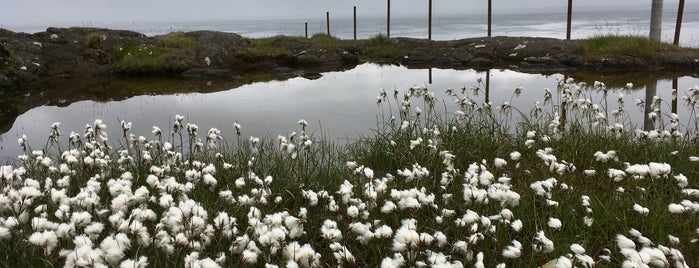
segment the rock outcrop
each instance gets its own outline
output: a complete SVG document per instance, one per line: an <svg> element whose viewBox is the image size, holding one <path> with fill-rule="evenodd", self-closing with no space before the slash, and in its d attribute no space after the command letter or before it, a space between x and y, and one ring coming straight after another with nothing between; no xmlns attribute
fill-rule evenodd
<svg viewBox="0 0 699 268"><path fill-rule="evenodd" d="M53 78L82 77L96 78L157 76L180 77L191 79L230 80L252 75L264 74L276 79L295 77L317 78L321 72L348 69L365 62L384 64L400 64L412 68L430 67L460 69L480 69L499 68L539 73L586 71L620 73L655 71L677 71L694 73L699 67L699 50L682 48L656 52L651 58L639 58L621 54L601 57L587 53L580 40L564 40L548 38L513 37L474 38L449 41L432 41L421 39L401 38L387 39L393 51L379 53L368 42L339 40L328 36L310 39L284 36L255 40L248 39L236 34L210 31L199 31L151 37L135 32L97 28L49 28L44 32L32 34L18 33L0 29L0 91L19 89Z"/></svg>

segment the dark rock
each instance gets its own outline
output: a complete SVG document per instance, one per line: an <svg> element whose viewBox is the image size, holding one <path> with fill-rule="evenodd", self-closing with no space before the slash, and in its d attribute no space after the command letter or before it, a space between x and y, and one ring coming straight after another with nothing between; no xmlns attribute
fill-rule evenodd
<svg viewBox="0 0 699 268"><path fill-rule="evenodd" d="M12 72L8 75L0 74L0 92L5 92L9 90L16 90L29 85L35 84L40 81L40 77L37 76L29 72L25 71L20 71L18 72Z"/></svg>
<svg viewBox="0 0 699 268"><path fill-rule="evenodd" d="M1 64L8 60L10 55L9 51L6 49L4 45L0 43L0 62L1 60L0 65Z"/></svg>
<svg viewBox="0 0 699 268"><path fill-rule="evenodd" d="M315 72L305 72L300 76L302 77L311 80L316 80L322 77L322 74Z"/></svg>
<svg viewBox="0 0 699 268"><path fill-rule="evenodd" d="M348 45L350 46L346 46L341 50L344 52L346 52L354 55L358 55L362 54L363 48L358 45Z"/></svg>
<svg viewBox="0 0 699 268"><path fill-rule="evenodd" d="M356 53L351 52L344 50L346 51L338 52L338 54L344 63L342 64L351 65L357 65L359 62L359 58Z"/></svg>
<svg viewBox="0 0 699 268"><path fill-rule="evenodd" d="M302 74L298 71L298 70L287 67L277 67L270 70L269 73L272 77L283 78L287 78L296 77Z"/></svg>
<svg viewBox="0 0 699 268"><path fill-rule="evenodd" d="M619 72L624 71L628 72L635 71L648 71L652 67L640 59L624 55L616 55L616 56L595 61L592 62L593 70L600 72Z"/></svg>
<svg viewBox="0 0 699 268"><path fill-rule="evenodd" d="M182 73L181 76L187 78L203 79L216 80L229 80L233 79L240 78L240 75L230 70L226 69L191 69Z"/></svg>
<svg viewBox="0 0 699 268"><path fill-rule="evenodd" d="M696 68L699 64L699 58L695 55L690 54L683 51L662 51L653 56L650 60L652 62L661 62L664 67L670 69Z"/></svg>
<svg viewBox="0 0 699 268"><path fill-rule="evenodd" d="M480 68L491 68L495 65L493 61L493 60L481 57L477 57L472 59L468 62L468 64L469 66L477 69Z"/></svg>
<svg viewBox="0 0 699 268"><path fill-rule="evenodd" d="M472 60L475 56L467 51L462 51L464 52L455 53L453 56L454 60L458 61L462 64L465 64Z"/></svg>
<svg viewBox="0 0 699 268"><path fill-rule="evenodd" d="M10 89L11 85L12 87L12 82L6 75L2 74L0 74L0 94L4 93L4 91Z"/></svg>
<svg viewBox="0 0 699 268"><path fill-rule="evenodd" d="M554 65L548 64L537 64L526 62L522 62L516 66L516 70L521 72L534 73L542 73L559 72L576 70L576 68L571 67L563 65L559 65L555 64Z"/></svg>
<svg viewBox="0 0 699 268"><path fill-rule="evenodd" d="M199 44L204 44L221 47L228 47L235 46L244 47L249 46L245 38L237 34L231 33L227 33L212 31L195 31L185 33L185 36L193 37L197 40Z"/></svg>
<svg viewBox="0 0 699 268"><path fill-rule="evenodd" d="M195 48L189 50L184 54L180 53L181 57L185 55L189 58L181 61L190 63L200 68L230 68L235 66L239 63L230 48L240 48L248 46L248 42L241 36L237 34L209 31L196 31L185 33L185 36L191 37L196 39L198 44Z"/></svg>
<svg viewBox="0 0 699 268"><path fill-rule="evenodd" d="M269 61L262 61L258 62L252 63L246 66L248 70L257 71L264 71L271 70L280 66L276 63Z"/></svg>
<svg viewBox="0 0 699 268"><path fill-rule="evenodd" d="M294 65L301 66L316 66L320 65L322 61L321 61L320 57L317 56L304 53L293 57L292 61Z"/></svg>
<svg viewBox="0 0 699 268"><path fill-rule="evenodd" d="M87 49L86 49L83 55L84 55L85 59L92 60L96 63L99 64L104 64L108 63L107 54L103 49L97 49L89 48Z"/></svg>
<svg viewBox="0 0 699 268"><path fill-rule="evenodd" d="M542 57L530 57L524 58L524 61L530 64L541 65L552 65L556 63L556 62L552 57L548 56L544 56Z"/></svg>
<svg viewBox="0 0 699 268"><path fill-rule="evenodd" d="M568 55L563 55L558 58L558 62L562 64L570 67L577 66L582 66L584 62L581 56L574 54L566 54Z"/></svg>
<svg viewBox="0 0 699 268"><path fill-rule="evenodd" d="M322 74L315 72L304 71L286 67L278 67L270 70L269 74L274 77L279 78L285 78L302 77L311 80L319 79L322 75Z"/></svg>

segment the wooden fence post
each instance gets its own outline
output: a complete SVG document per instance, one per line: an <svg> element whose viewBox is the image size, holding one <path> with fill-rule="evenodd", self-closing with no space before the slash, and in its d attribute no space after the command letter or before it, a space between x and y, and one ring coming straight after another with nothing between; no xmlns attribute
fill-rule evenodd
<svg viewBox="0 0 699 268"><path fill-rule="evenodd" d="M572 1L574 0L568 0L567 19L567 25L566 36L566 40L570 40L571 38L571 32L572 14Z"/></svg>
<svg viewBox="0 0 699 268"><path fill-rule="evenodd" d="M429 0L428 9L428 40L432 40L432 0Z"/></svg>
<svg viewBox="0 0 699 268"><path fill-rule="evenodd" d="M489 97L490 93L490 70L489 68L486 72L485 87L485 103L491 102L490 101Z"/></svg>
<svg viewBox="0 0 699 268"><path fill-rule="evenodd" d="M430 67L428 71L428 83L431 84L432 84L432 68Z"/></svg>
<svg viewBox="0 0 699 268"><path fill-rule="evenodd" d="M680 0L679 3L675 32L673 44L676 46L679 46L680 33L683 15L684 6L685 0Z"/></svg>
<svg viewBox="0 0 699 268"><path fill-rule="evenodd" d="M329 12L330 11L326 12L326 21L327 35L331 36L330 35L330 25Z"/></svg>
<svg viewBox="0 0 699 268"><path fill-rule="evenodd" d="M305 22L305 37L308 38L308 22Z"/></svg>
<svg viewBox="0 0 699 268"><path fill-rule="evenodd" d="M675 94L675 96L672 97L671 108L671 112L676 114L677 113L678 103L678 99ZM672 83L672 89L675 93L676 94L678 90L678 77L674 77Z"/></svg>
<svg viewBox="0 0 699 268"><path fill-rule="evenodd" d="M487 36L490 37L491 37L492 19L492 0L488 0L488 12L487 25L488 23Z"/></svg>
<svg viewBox="0 0 699 268"><path fill-rule="evenodd" d="M390 15L391 7L390 0L387 0L387 33L386 37L390 39Z"/></svg>
<svg viewBox="0 0 699 268"><path fill-rule="evenodd" d="M354 37L355 42L357 39L357 8L358 7L354 6L353 13L353 19Z"/></svg>

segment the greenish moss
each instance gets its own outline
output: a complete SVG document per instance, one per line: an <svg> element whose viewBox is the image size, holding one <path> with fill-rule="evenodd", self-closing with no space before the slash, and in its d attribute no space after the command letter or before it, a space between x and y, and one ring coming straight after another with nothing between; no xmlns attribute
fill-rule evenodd
<svg viewBox="0 0 699 268"><path fill-rule="evenodd" d="M99 33L91 33L86 36L85 44L87 48L95 49L99 49L102 47L102 43L104 39L103 35Z"/></svg>
<svg viewBox="0 0 699 268"><path fill-rule="evenodd" d="M195 47L198 43L196 39L192 37L186 36L184 32L174 32L163 35L155 36L155 38L161 42L164 47L168 48L179 49L183 49Z"/></svg>
<svg viewBox="0 0 699 268"><path fill-rule="evenodd" d="M273 37L256 39L249 39L249 45L243 49L239 49L237 52L238 56L242 58L244 61L251 62L255 62L265 58L270 59L275 59L286 60L291 58L293 54L292 52L284 48L277 45L276 44L277 41L282 38L287 38L282 36L277 36Z"/></svg>
<svg viewBox="0 0 699 268"><path fill-rule="evenodd" d="M185 70L189 67L187 63L177 59L176 57L170 57L176 52L181 51L181 48L176 48L170 47L177 44L181 45L184 43L174 43L163 46L148 45L146 44L126 43L123 46L109 50L107 54L108 61L115 64L117 72L124 73L161 73L180 72Z"/></svg>
<svg viewBox="0 0 699 268"><path fill-rule="evenodd" d="M392 58L397 57L403 54L403 47L384 35L380 34L372 38L365 40L364 43L368 49L367 53L370 57L387 58Z"/></svg>
<svg viewBox="0 0 699 268"><path fill-rule="evenodd" d="M185 49L194 47L198 44L196 39L187 36L181 32L175 32L164 35L156 36L155 39L161 42L159 45L144 44L139 44L131 42L125 43L122 46L113 48L107 51L107 60L115 64L117 72L124 73L140 73L144 74L153 73L165 73L180 72L188 69L188 64L172 56L176 53Z"/></svg>
<svg viewBox="0 0 699 268"><path fill-rule="evenodd" d="M314 34L310 39L311 42L315 44L319 45L326 49L330 49L334 48L348 44L349 41L341 40L332 36L325 34Z"/></svg>
<svg viewBox="0 0 699 268"><path fill-rule="evenodd" d="M646 59L652 57L657 52L671 50L677 50L678 48L670 44L653 41L645 37L640 36L622 35L603 35L584 40L584 46L586 51L601 56L605 56L619 54L625 55L633 57Z"/></svg>

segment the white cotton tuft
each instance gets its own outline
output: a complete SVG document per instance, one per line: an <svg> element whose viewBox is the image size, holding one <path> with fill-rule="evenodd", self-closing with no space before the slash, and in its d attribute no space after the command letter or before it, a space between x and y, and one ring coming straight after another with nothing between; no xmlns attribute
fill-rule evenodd
<svg viewBox="0 0 699 268"><path fill-rule="evenodd" d="M560 230L562 226L562 222L559 219L551 217L551 218L548 219L547 225L551 228L558 230Z"/></svg>

